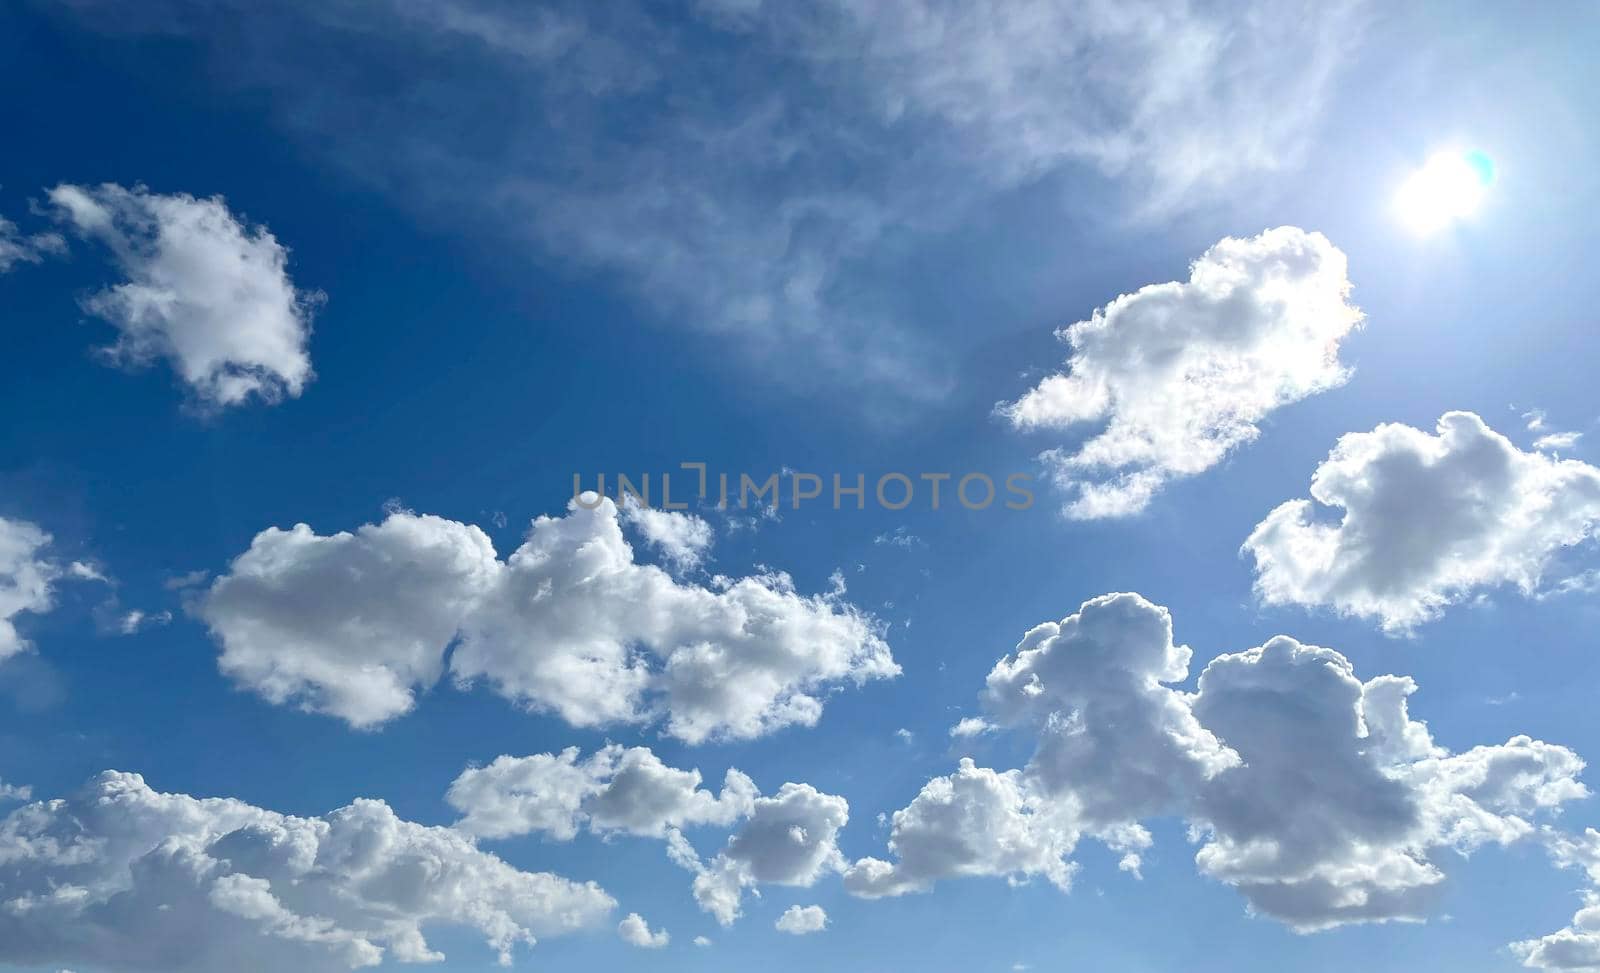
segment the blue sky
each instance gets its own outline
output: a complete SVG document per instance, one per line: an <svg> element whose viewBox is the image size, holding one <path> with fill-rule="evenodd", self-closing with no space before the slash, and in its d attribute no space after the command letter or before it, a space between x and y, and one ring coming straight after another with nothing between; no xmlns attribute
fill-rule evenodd
<svg viewBox="0 0 1600 973"><path fill-rule="evenodd" d="M1593 527L1600 519L1592 386L1596 172L1594 12L1586 7L1263 5L1250 16L1205 5L904 4L516 6L484 2L111 5L86 1L0 11L9 145L0 173L0 275L8 353L0 357L0 540L0 612L0 842L0 967L27 970L211 969L226 956L269 970L402 966L412 922L451 972L496 968L489 906L540 940L508 951L525 968L1060 970L1600 967L1600 943L1571 918L1600 878L1600 817L1575 761L1597 753ZM787 507L775 518L697 506L710 547L689 523L568 514L574 474L671 472L694 460L736 474L1030 473L1031 509ZM504 781L463 772L576 747L584 762L611 743L702 774L702 791L665 816L606 819L601 767L581 801L532 761L509 812ZM1473 149L1494 160L1495 178L1471 216L1419 235L1396 218L1395 193L1431 157ZM1340 653L1358 680L1409 675L1431 744L1383 737L1391 702L1312 654L1239 657L1199 685L1206 663L1284 635ZM1070 423L1060 407L1030 427L1007 407L1053 375L1117 375L1113 401ZM1067 633L1033 646L1040 694L990 674L1034 626L1080 613L1117 633L1100 653ZM759 841L791 781L848 823L802 820L802 863ZM521 573L508 560L538 519L597 541ZM1144 471L1160 486L1105 515L1062 514L1086 489ZM383 524L316 561L311 547L283 547L268 565L234 561L303 522L321 538ZM1021 795L1006 806L939 795L965 756ZM1240 549L1283 503L1307 497L1319 465L1338 504L1285 529ZM1109 470L1069 458L1116 429L1142 458ZM613 587L583 583L583 558L626 536ZM319 847L311 866L251 845L274 828ZM774 927L790 906L823 908L827 927L798 937ZM1053 334L1104 309L1109 338L1074 347ZM1241 276L1227 300L1190 281L1193 262ZM565 912L506 890L561 875ZM633 912L671 941L639 949L617 930ZM453 909L428 867L450 872L479 911ZM163 296L139 315L111 289L132 282ZM45 847L73 835L100 851L71 865ZM1147 633L1161 605L1192 660ZM1120 867L1134 822L1149 830L1136 875ZM694 847L704 883L670 855L675 829ZM754 598L792 626L742 627ZM1327 888L1373 902L1368 916L1328 906ZM338 814L360 798L386 802L391 818ZM365 879L339 849L377 847L383 834ZM215 339L227 367L186 373ZM1264 860L1241 852L1251 835L1278 842ZM370 674L398 674L399 695L371 690ZM723 789L733 767L764 797ZM1381 894L1351 875L1379 861ZM560 807L572 835L527 809ZM716 911L729 874L740 915ZM691 669L705 644L727 668ZM215 377L247 377L236 401Z"/></svg>

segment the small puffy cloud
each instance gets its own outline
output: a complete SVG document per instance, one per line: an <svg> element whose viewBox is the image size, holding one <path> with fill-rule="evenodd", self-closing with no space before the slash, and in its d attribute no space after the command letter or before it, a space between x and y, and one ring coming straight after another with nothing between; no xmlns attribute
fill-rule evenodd
<svg viewBox="0 0 1600 973"><path fill-rule="evenodd" d="M1034 753L1024 768L997 772L964 760L954 776L934 779L895 819L889 844L897 860L862 859L845 876L847 890L869 897L925 890L942 878L991 874L1017 881L1040 876L1065 889L1075 866L1069 858L1080 838L1093 838L1121 855L1120 868L1136 875L1152 839L1140 820L1170 814L1188 819L1201 872L1239 890L1252 910L1304 933L1350 923L1425 919L1446 878L1435 856L1521 841L1537 834L1536 821L1589 794L1578 778L1584 762L1569 749L1521 736L1454 754L1435 743L1426 724L1409 716L1408 700L1418 687L1407 676L1381 675L1363 682L1340 653L1280 636L1247 651L1221 655L1206 666L1193 694L1168 687L1188 679L1190 650L1173 642L1170 615L1136 594L1094 598L1065 620L1036 626L992 671L982 699L997 723L1034 739Z"/></svg>
<svg viewBox="0 0 1600 973"><path fill-rule="evenodd" d="M982 735L992 731L996 728L986 720L980 717L968 717L960 720L949 729L949 736L956 738L969 738Z"/></svg>
<svg viewBox="0 0 1600 973"><path fill-rule="evenodd" d="M1320 234L1285 225L1246 239L1224 238L1193 263L1188 280L1149 285L1119 298L1058 334L1073 349L1065 371L1048 377L1016 402L1001 405L1000 411L1018 429L1063 429L1088 423L1104 423L1103 429L1073 449L1055 448L1042 456L1056 484L1073 495L1064 512L1075 520L1125 516L1141 511L1166 481L1204 472L1259 435L1261 422L1276 409L1345 383L1350 371L1338 360L1339 343L1362 321L1362 313L1350 302L1345 255Z"/></svg>
<svg viewBox="0 0 1600 973"><path fill-rule="evenodd" d="M66 248L64 239L57 233L25 234L10 220L0 216L0 273L7 272L20 263L39 263L47 256L63 254Z"/></svg>
<svg viewBox="0 0 1600 973"><path fill-rule="evenodd" d="M0 661L27 650L30 644L17 632L13 619L22 612L43 613L52 607L52 583L61 576L61 568L41 554L51 541L50 535L29 522L0 517Z"/></svg>
<svg viewBox="0 0 1600 973"><path fill-rule="evenodd" d="M708 947L712 945L712 940L703 935L697 935L693 940L693 944L698 947Z"/></svg>
<svg viewBox="0 0 1600 973"><path fill-rule="evenodd" d="M637 948L658 949L667 946L670 942L670 934L664 930L652 931L645 920L637 913L631 913L618 924L618 935L625 942Z"/></svg>
<svg viewBox="0 0 1600 973"><path fill-rule="evenodd" d="M825 875L844 871L846 862L837 844L838 831L848 822L848 803L843 797L822 793L809 784L785 783L774 796L756 799L744 824L730 836L724 848L711 860L703 863L681 832L669 833L669 853L677 863L695 873L692 890L698 904L726 927L739 917L744 890L763 884L809 887Z"/></svg>
<svg viewBox="0 0 1600 973"><path fill-rule="evenodd" d="M571 840L582 826L601 835L616 832L663 838L668 830L711 825L729 826L751 812L758 792L750 778L734 768L727 772L720 796L701 788L701 772L668 767L647 747L626 748L613 744L580 761L578 748L518 758L503 755L487 766L465 770L448 789L447 802L464 815L455 827L483 838L500 838L540 832L558 840Z"/></svg>
<svg viewBox="0 0 1600 973"><path fill-rule="evenodd" d="M300 395L313 373L307 348L312 311L320 296L296 289L287 273L288 252L265 227L249 228L232 214L220 196L202 200L184 193L166 195L109 184L93 187L62 184L48 193L59 218L82 236L105 244L127 280L86 298L85 309L115 326L120 336L103 351L115 362L137 365L166 360L200 403L211 408L237 405L254 396L268 402Z"/></svg>
<svg viewBox="0 0 1600 973"><path fill-rule="evenodd" d="M774 924L774 928L778 931L794 935L805 935L820 932L826 928L828 917L824 909L817 905L807 906L792 905L781 914Z"/></svg>
<svg viewBox="0 0 1600 973"><path fill-rule="evenodd" d="M1309 499L1292 500L1278 506L1253 531L1242 547L1256 562L1255 590L1264 603L1330 607L1341 613L1376 619L1390 633L1403 633L1440 615L1447 607L1484 590L1511 584L1526 594L1536 593L1553 558L1564 549L1588 541L1600 516L1600 468L1521 450L1471 412L1450 412L1439 419L1434 435L1402 424L1384 424L1367 433L1345 434L1313 475ZM1326 508L1341 510L1333 521Z"/></svg>
<svg viewBox="0 0 1600 973"><path fill-rule="evenodd" d="M656 550L679 572L698 568L714 539L713 529L707 520L692 514L648 507L630 499L621 506L622 520L639 533L648 546Z"/></svg>
<svg viewBox="0 0 1600 973"><path fill-rule="evenodd" d="M597 926L616 905L602 889L545 873L523 872L480 850L460 832L403 821L382 801L361 800L316 819L283 815L235 800L154 792L139 775L105 772L65 799L26 805L0 820L0 963L28 967L69 962L106 970L208 971L235 965L243 955L262 973L329 973L379 965L388 959L403 963L442 963L446 958L427 943L423 930L457 928L477 931L503 962L537 939Z"/></svg>
<svg viewBox="0 0 1600 973"><path fill-rule="evenodd" d="M664 571L635 561L613 502L602 498L592 510L574 502L566 517L538 517L522 545L502 562L484 532L467 524L399 511L352 534L317 535L307 526L263 531L201 601L197 610L221 645L220 668L241 685L276 703L293 703L368 728L402 715L440 678L451 645L449 668L457 683L487 682L498 693L532 710L552 712L578 727L664 720L666 732L687 742L753 738L789 725L813 725L821 715L823 694L840 685L891 677L899 672L875 620L842 601L838 592L806 597L782 573L712 579L709 586L681 583Z"/></svg>

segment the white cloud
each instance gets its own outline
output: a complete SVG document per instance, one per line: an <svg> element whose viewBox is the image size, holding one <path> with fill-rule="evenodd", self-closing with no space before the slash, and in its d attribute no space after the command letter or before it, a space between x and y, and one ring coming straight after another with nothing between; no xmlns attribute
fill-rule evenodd
<svg viewBox="0 0 1600 973"><path fill-rule="evenodd" d="M712 940L703 935L698 935L693 939L693 944L698 947L708 947L712 945Z"/></svg>
<svg viewBox="0 0 1600 973"><path fill-rule="evenodd" d="M1259 424L1276 409L1345 383L1350 372L1338 359L1339 343L1362 321L1361 312L1350 303L1345 255L1320 234L1286 225L1247 239L1224 238L1192 264L1188 281L1149 285L1123 296L1057 334L1073 348L1066 371L1049 377L1001 412L1019 429L1058 429L1104 421L1104 428L1074 449L1052 449L1041 456L1056 484L1073 495L1064 512L1076 519L1128 516L1142 510L1166 481L1206 471L1260 434Z"/></svg>
<svg viewBox="0 0 1600 973"><path fill-rule="evenodd" d="M1400 634L1438 616L1446 607L1482 591L1509 584L1530 595L1538 589L1553 559L1562 549L1588 541L1600 514L1600 468L1521 450L1470 412L1451 412L1440 418L1435 435L1401 424L1384 424L1368 433L1345 434L1312 476L1311 498L1283 503L1258 524L1242 548L1256 560L1256 592L1264 603L1331 607L1341 613L1378 619L1386 631ZM1330 522L1320 508L1340 508L1337 522Z"/></svg>
<svg viewBox="0 0 1600 973"><path fill-rule="evenodd" d="M807 906L792 905L781 914L774 924L774 928L778 931L794 935L805 935L820 932L826 928L828 917L824 909L817 905Z"/></svg>
<svg viewBox="0 0 1600 973"><path fill-rule="evenodd" d="M692 889L697 903L726 926L739 917L744 893L765 883L809 887L825 875L842 871L846 863L837 845L837 834L848 820L848 803L841 797L825 794L806 784L785 783L775 795L763 797L750 777L735 769L727 770L720 795L703 788L700 771L668 767L648 749L608 745L584 760L577 748L519 758L502 756L489 765L464 771L450 787L446 801L463 815L454 828L485 839L540 834L559 841L573 840L581 830L606 838L618 833L665 840L669 859L694 874ZM723 848L704 862L682 831L710 827L732 828Z"/></svg>
<svg viewBox="0 0 1600 973"><path fill-rule="evenodd" d="M1592 888L1583 893L1583 905L1576 913L1568 927L1540 938L1512 943L1509 948L1528 968L1593 973L1600 968L1600 891ZM1550 830L1545 835L1548 848L1558 867L1579 869L1585 872L1591 885L1600 886L1600 832L1590 827L1580 836L1571 836Z"/></svg>
<svg viewBox="0 0 1600 973"><path fill-rule="evenodd" d="M1110 828L1135 818L1169 812L1204 782L1238 761L1192 713L1189 695L1166 686L1186 679L1192 650L1173 642L1170 614L1135 594L1112 594L1093 599L1060 623L1047 622L1030 629L1013 654L999 661L988 676L983 699L987 710L1001 725L1031 728L1039 742L1028 768L1031 777L1052 794L1069 794L1087 825Z"/></svg>
<svg viewBox="0 0 1600 973"><path fill-rule="evenodd" d="M287 531L271 527L257 535L250 546L212 586L199 605L199 614L222 644L219 668L236 682L277 704L293 702L309 710L332 714L358 727L372 727L411 710L416 689L431 687L442 675L445 651L466 619L498 582L503 571L488 537L476 527L432 516L395 512L378 525L365 525L356 532L319 536L303 523Z"/></svg>
<svg viewBox="0 0 1600 973"><path fill-rule="evenodd" d="M1270 4L1250 4L1227 19L1207 9L1155 0L1122 5L1076 5L1045 1L973 4L934 0L888 5L857 0L838 0L847 33L821 41L829 52L849 51L866 93L887 121L936 121L932 137L980 175L1001 183L1033 179L1069 163L1088 163L1111 175L1127 178L1147 194L1145 213L1183 206L1184 197L1210 197L1243 173L1275 170L1294 162L1343 47L1354 40L1353 4L1328 4L1298 23Z"/></svg>
<svg viewBox="0 0 1600 973"><path fill-rule="evenodd" d="M52 584L61 574L60 568L40 554L51 542L50 536L32 523L0 517L0 661L27 650L31 646L17 631L14 620L21 612L40 613L48 611L52 605Z"/></svg>
<svg viewBox="0 0 1600 973"><path fill-rule="evenodd" d="M667 946L670 942L670 934L664 930L652 931L644 919L638 913L631 913L618 924L618 935L625 942L637 948L658 949Z"/></svg>
<svg viewBox="0 0 1600 973"><path fill-rule="evenodd" d="M813 725L823 710L822 694L838 685L894 676L899 672L875 620L840 600L838 593L802 597L783 573L711 580L710 587L677 582L664 571L635 561L610 499L590 510L573 503L567 516L537 518L523 544L502 562L481 529L457 522L400 511L353 534L317 535L306 525L263 531L203 599L198 611L222 645L220 666L231 678L278 704L290 702L370 728L411 709L416 691L436 684L451 644L450 671L458 682L486 681L500 694L533 710L553 712L577 727L664 720L666 733L693 744L712 738L748 739L790 725Z"/></svg>
<svg viewBox="0 0 1600 973"><path fill-rule="evenodd" d="M629 500L622 506L621 513L624 522L639 532L649 546L657 550L678 572L691 570L699 566L714 540L714 533L709 523L696 515L644 506L637 501Z"/></svg>
<svg viewBox="0 0 1600 973"><path fill-rule="evenodd" d="M987 721L980 717L970 717L962 719L950 728L949 735L956 738L968 738L982 735L992 731L996 728Z"/></svg>
<svg viewBox="0 0 1600 973"><path fill-rule="evenodd" d="M766 883L808 888L825 875L844 871L846 863L837 845L837 833L848 821L848 802L842 797L823 793L808 784L785 783L775 795L756 799L744 824L730 836L724 848L709 862L702 862L686 838L678 831L669 832L669 853L674 861L695 874L692 890L698 904L726 927L739 917L744 891Z"/></svg>
<svg viewBox="0 0 1600 973"><path fill-rule="evenodd" d="M59 255L65 252L66 247L64 239L56 233L23 234L16 224L0 216L0 273L5 273L20 263L40 263L46 256Z"/></svg>
<svg viewBox="0 0 1600 973"><path fill-rule="evenodd" d="M464 815L455 827L482 838L499 838L541 832L559 840L571 840L582 826L602 835L617 831L643 836L664 837L668 829L713 825L729 826L750 813L758 792L750 778L734 768L727 772L720 796L702 788L700 771L669 768L647 747L624 748L612 743L581 762L578 748L518 758L503 755L487 766L465 770L450 787L446 801Z"/></svg>
<svg viewBox="0 0 1600 973"><path fill-rule="evenodd" d="M1533 446L1536 451L1553 451L1571 449L1582 439L1582 433L1573 431L1564 431L1540 436L1534 442Z"/></svg>
<svg viewBox="0 0 1600 973"><path fill-rule="evenodd" d="M1521 941L1510 944L1511 952L1520 959L1525 967L1536 969L1576 971L1580 973L1592 973L1600 969L1600 892L1586 891L1583 897L1583 906L1577 911L1568 927L1537 939Z"/></svg>
<svg viewBox="0 0 1600 973"><path fill-rule="evenodd" d="M133 609L124 613L117 619L116 626L118 633L124 635L133 635L145 629L167 625L172 621L172 612L164 610L152 613L137 609Z"/></svg>
<svg viewBox="0 0 1600 973"><path fill-rule="evenodd" d="M105 243L128 280L88 297L84 308L115 326L120 336L103 351L114 361L134 365L165 359L202 405L215 408L237 405L254 395L268 402L299 395L313 375L307 347L312 309L319 297L296 289L287 274L287 251L264 227L248 228L230 212L221 197L201 199L185 194L161 195L137 186L131 190L112 184L88 187L63 184L48 193L61 219L82 236Z"/></svg>
<svg viewBox="0 0 1600 973"><path fill-rule="evenodd" d="M610 896L593 884L578 884L552 874L523 872L477 848L460 832L401 821L382 801L362 800L318 818L289 817L235 800L157 793L137 775L105 772L65 799L26 805L0 821L0 963L30 966L71 962L108 970L216 970L248 957L252 970L314 973L374 966L388 958L403 963L441 962L446 958L428 945L423 930L454 927L477 931L506 963L517 946L599 924L615 906Z"/></svg>
<svg viewBox="0 0 1600 973"><path fill-rule="evenodd" d="M25 802L31 800L32 794L32 789L25 785L12 785L0 780L0 802L9 802L18 801Z"/></svg>
<svg viewBox="0 0 1600 973"><path fill-rule="evenodd" d="M1140 819L1174 814L1189 820L1200 871L1239 890L1252 910L1305 932L1348 923L1426 918L1445 877L1433 858L1442 849L1466 854L1483 844L1506 844L1535 835L1534 821L1589 793L1576 779L1584 764L1571 750L1523 737L1454 754L1435 744L1427 725L1410 717L1407 700L1417 687L1409 678L1384 674L1362 683L1341 654L1280 636L1248 651L1218 656L1202 672L1195 694L1167 687L1188 677L1190 650L1172 641L1169 613L1135 594L1094 598L1061 623L1039 625L992 671L983 700L999 724L1031 732L1036 750L1024 769L998 772L964 760L954 776L934 779L895 819L890 841L896 863L863 858L847 873L846 888L866 897L924 890L938 879L968 875L1043 876L1064 889L1075 867L1069 857L1080 837L1093 837L1122 855L1121 868L1137 875L1150 838Z"/></svg>
<svg viewBox="0 0 1600 973"><path fill-rule="evenodd" d="M869 857L856 862L845 874L844 886L855 895L874 898L929 890L936 880L966 876L992 876L1022 878L1039 875L1063 890L1070 888L1075 866L1067 859L1075 847L1079 834L1076 821L1036 798L1019 771L998 772L976 766L970 758L963 758L956 774L932 779L907 807L894 813L889 848L897 860L893 863Z"/></svg>

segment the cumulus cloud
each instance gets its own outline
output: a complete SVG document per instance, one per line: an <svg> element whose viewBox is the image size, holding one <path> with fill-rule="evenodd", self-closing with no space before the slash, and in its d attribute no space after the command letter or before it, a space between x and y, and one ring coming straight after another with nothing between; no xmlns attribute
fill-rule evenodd
<svg viewBox="0 0 1600 973"><path fill-rule="evenodd" d="M456 927L476 931L505 964L519 946L599 924L615 907L612 898L592 883L579 884L552 874L523 872L476 848L461 832L403 821L382 801L362 800L318 818L292 817L233 800L155 792L137 775L107 771L67 798L25 805L0 821L0 963L30 966L73 962L105 970L204 971L225 968L247 955L253 970L308 973L370 967L389 959L404 963L438 963L446 959L424 937L424 929Z"/></svg>
<svg viewBox="0 0 1600 973"><path fill-rule="evenodd" d="M751 778L732 767L725 773L720 794L703 787L700 771L670 768L646 747L625 748L611 743L585 759L577 748L519 758L502 756L489 765L464 771L450 787L446 800L463 815L455 828L486 839L538 834L560 841L572 840L581 830L604 837L621 834L664 840L669 858L694 875L692 890L697 903L726 926L739 917L744 893L765 883L809 887L825 875L843 871L845 864L836 836L848 819L848 804L843 797L826 794L807 784L786 783L772 796L762 796ZM731 829L724 845L709 861L702 860L684 830L712 828Z"/></svg>
<svg viewBox="0 0 1600 973"><path fill-rule="evenodd" d="M783 573L711 580L708 586L680 583L658 568L636 562L613 502L602 497L591 510L574 501L565 517L538 517L521 546L502 562L486 534L472 525L399 511L352 534L317 535L307 525L263 531L206 594L197 610L221 645L220 668L235 681L270 700L336 716L358 727L373 727L411 710L417 692L437 683L450 651L449 671L458 683L485 682L508 699L584 727L663 720L666 733L693 744L714 738L748 739L790 725L814 725L823 709L822 695L836 686L895 676L899 671L874 619L842 601L838 592L803 597Z"/></svg>
<svg viewBox="0 0 1600 973"><path fill-rule="evenodd" d="M1141 854L1152 843L1141 819L1172 815L1188 819L1200 872L1238 889L1251 909L1304 933L1349 923L1425 919L1446 877L1437 855L1520 841L1538 833L1534 822L1589 794L1578 778L1584 763L1570 749L1523 737L1454 754L1435 743L1427 725L1411 717L1407 702L1417 687L1407 676L1381 675L1363 682L1340 653L1279 636L1256 648L1217 657L1202 671L1194 694L1169 687L1188 678L1190 649L1173 643L1170 614L1137 595L1119 594L1092 599L1064 621L1037 626L992 671L982 700L997 723L1032 735L1035 752L1024 768L1000 772L964 760L955 776L934 779L895 819L889 843L896 860L862 859L845 876L848 890L867 897L925 890L939 879L975 875L1005 876L1015 881L1041 876L1065 889L1075 866L1069 858L1081 837L1094 838L1122 855L1120 868L1138 875Z"/></svg>
<svg viewBox="0 0 1600 973"><path fill-rule="evenodd" d="M1479 593L1509 584L1525 594L1535 594L1558 552L1589 540L1600 513L1600 468L1521 450L1470 412L1449 412L1439 420L1434 434L1401 424L1384 424L1370 432L1345 434L1312 476L1311 497L1282 503L1257 525L1242 548L1255 559L1257 594L1264 603L1329 607L1344 614L1376 619L1388 633L1403 633L1440 615L1448 606ZM1338 508L1336 521L1325 508Z"/></svg>
<svg viewBox="0 0 1600 973"><path fill-rule="evenodd" d="M668 830L711 825L729 826L751 812L758 790L749 777L734 768L727 771L720 796L701 788L701 772L668 767L647 747L624 748L613 743L581 761L579 748L525 757L501 756L487 766L465 770L450 787L446 801L464 815L455 827L486 839L542 832L558 840L572 840L582 826L600 835L616 832L663 838Z"/></svg>
<svg viewBox="0 0 1600 973"><path fill-rule="evenodd" d="M968 717L960 720L949 729L949 736L959 738L966 738L979 736L990 732L996 728L981 717Z"/></svg>
<svg viewBox="0 0 1600 973"><path fill-rule="evenodd" d="M618 935L625 942L637 948L654 949L662 948L670 944L670 934L664 930L652 931L645 920L638 913L631 913L618 924Z"/></svg>
<svg viewBox="0 0 1600 973"><path fill-rule="evenodd" d="M828 917L824 909L817 905L807 906L792 905L781 914L774 924L775 930L794 935L805 935L822 931L826 928Z"/></svg>
<svg viewBox="0 0 1600 973"><path fill-rule="evenodd" d="M58 233L23 234L15 223L4 217L0 217L0 273L7 272L20 263L39 263L47 256L58 255L65 252L66 246L65 241Z"/></svg>
<svg viewBox="0 0 1600 973"><path fill-rule="evenodd" d="M623 505L621 511L623 519L627 524L637 530L648 546L656 550L677 570L684 571L698 567L714 540L714 533L709 523L696 515L645 506L638 502L630 500Z"/></svg>
<svg viewBox="0 0 1600 973"><path fill-rule="evenodd" d="M478 0L379 5L315 2L229 5L236 30L215 31L182 0L159 13L88 0L73 5L92 30L192 33L220 75L253 90L270 89L292 136L431 217L497 233L537 255L615 274L664 319L742 339L775 375L840 376L910 394L938 394L949 361L929 361L941 346L914 341L892 311L893 291L873 283L871 270L893 256L908 228L947 229L1002 194L1062 172L1112 179L1149 215L1256 186L1249 176L1294 165L1360 25L1357 2L1284 8L1264 0L1222 10L1170 0L1088 5L1045 0L698 4L689 17L637 3L602 11L574 1L532 9ZM480 103L485 91L504 93L495 138L463 133L443 106ZM407 84L353 84L367 65L413 64ZM304 70L328 55L341 70Z"/></svg>
<svg viewBox="0 0 1600 973"><path fill-rule="evenodd" d="M822 793L809 784L785 783L774 796L757 798L742 826L729 837L725 846L709 861L702 861L682 832L669 831L669 853L675 862L694 873L693 894L698 904L726 927L740 916L744 892L761 884L810 887L823 876L844 871L847 864L837 844L838 831L848 822L848 803L843 797Z"/></svg>
<svg viewBox="0 0 1600 973"><path fill-rule="evenodd" d="M1149 285L1115 300L1057 334L1073 348L1065 371L1048 377L1018 400L1001 406L1001 412L1018 430L1063 429L1087 423L1104 423L1104 428L1073 449L1054 448L1041 456L1055 482L1071 496L1064 513L1076 519L1128 516L1144 509L1166 481L1204 472L1259 435L1261 422L1276 409L1345 383L1350 372L1338 359L1339 344L1363 318L1350 302L1345 255L1320 234L1285 225L1246 239L1224 238L1192 264L1188 281Z"/></svg>
<svg viewBox="0 0 1600 973"><path fill-rule="evenodd" d="M1527 968L1574 971L1588 973L1600 969L1600 891L1592 888L1583 893L1583 904L1566 928L1539 938L1512 943L1509 948ZM1569 835L1548 829L1545 835L1548 849L1559 868L1583 870L1592 886L1600 886L1600 832L1590 827L1581 835Z"/></svg>
<svg viewBox="0 0 1600 973"><path fill-rule="evenodd" d="M32 797L32 789L25 785L12 785L0 779L0 802L29 801Z"/></svg>
<svg viewBox="0 0 1600 973"><path fill-rule="evenodd" d="M249 228L231 213L220 196L202 200L184 193L167 195L110 184L93 187L62 184L48 194L60 218L82 236L105 244L127 280L87 297L84 308L113 325L120 333L115 343L101 350L113 361L138 366L164 359L202 405L209 407L237 406L253 396L268 402L299 395L313 374L307 348L312 310L319 296L296 289L287 273L288 252L265 227Z"/></svg>
<svg viewBox="0 0 1600 973"><path fill-rule="evenodd" d="M1069 890L1075 867L1068 859L1079 837L1078 821L1037 797L1019 771L998 772L977 766L970 758L963 758L956 774L932 779L909 805L893 814L889 850L897 857L894 863L869 857L855 862L844 875L845 888L858 896L875 898L929 890L938 879L969 876L995 876L1019 879L1041 875L1063 890Z"/></svg>
<svg viewBox="0 0 1600 973"><path fill-rule="evenodd" d="M61 568L41 554L51 541L50 535L29 522L0 517L0 661L27 650L31 644L17 632L13 619L24 612L43 613L52 607L52 584L61 576Z"/></svg>

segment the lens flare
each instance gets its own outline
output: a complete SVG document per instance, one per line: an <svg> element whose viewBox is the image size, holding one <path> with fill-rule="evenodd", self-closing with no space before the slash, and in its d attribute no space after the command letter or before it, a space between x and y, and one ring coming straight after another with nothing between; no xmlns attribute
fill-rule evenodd
<svg viewBox="0 0 1600 973"><path fill-rule="evenodd" d="M1403 182L1395 196L1395 210L1402 223L1421 236L1435 233L1471 217L1477 210L1496 176L1493 160L1481 151L1459 152L1438 152Z"/></svg>

